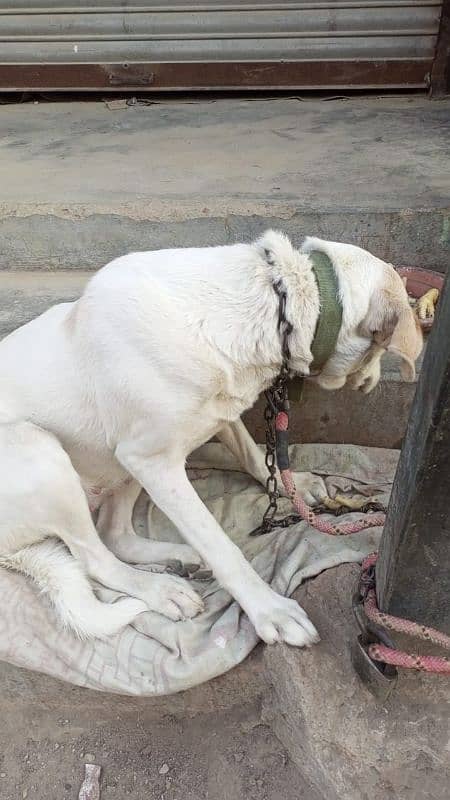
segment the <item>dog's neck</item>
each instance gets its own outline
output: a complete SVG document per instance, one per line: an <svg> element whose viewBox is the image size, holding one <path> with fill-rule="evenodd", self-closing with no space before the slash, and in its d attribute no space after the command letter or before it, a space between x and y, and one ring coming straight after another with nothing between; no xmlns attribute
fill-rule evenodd
<svg viewBox="0 0 450 800"><path fill-rule="evenodd" d="M266 326L264 337L268 344L265 355L265 363L273 365L274 373L279 374L284 358L282 343L287 326L289 331L289 371L294 374L308 374L310 364L313 358L311 348L320 308L319 293L309 258L292 248L288 258L277 258L276 253L266 246L259 251L265 263L263 268L266 296L264 306L270 316L270 326ZM284 305L281 312L280 302ZM273 289L278 286L278 293Z"/></svg>
<svg viewBox="0 0 450 800"><path fill-rule="evenodd" d="M268 386L280 371L283 362L282 341L282 332L279 325L280 303L273 286L277 285L281 288L284 298L283 312L289 327L289 369L291 373L308 375L313 356L311 348L315 335L320 312L320 292L310 256L295 249L286 240L287 253L279 255L279 247L264 247L258 243L260 258L259 263L241 264L227 280L228 284L216 298L213 317L208 316L201 333L214 339L214 347L222 353L234 371L256 371L260 391ZM228 293L230 285L233 294L239 292L239 299L236 304ZM234 309L232 325L229 316L230 307ZM242 275L243 269L247 272L245 280ZM216 324L218 319L222 320L221 325ZM241 289L244 282L245 294Z"/></svg>
<svg viewBox="0 0 450 800"><path fill-rule="evenodd" d="M278 264L273 253L267 246L264 250L264 256L272 276L272 286L277 299L278 309L277 327L281 351L281 365L284 372L317 375L334 352L342 323L343 308L340 300L338 279L330 258L321 251L313 251L306 255L293 250L292 269L283 270L283 264ZM301 363L305 354L305 336L308 332L311 357L303 370ZM311 317L311 305L315 305L313 317Z"/></svg>
<svg viewBox="0 0 450 800"><path fill-rule="evenodd" d="M342 323L343 308L339 295L339 286L337 277L330 258L325 254L319 251L311 251L309 255L315 280L319 291L320 309L313 340L311 346L313 360L308 373L317 375L334 352ZM278 322L278 329L281 339L282 363L282 370L286 373L291 372L290 367L291 356L289 339L294 329L294 323L286 318L287 293L282 281L279 280L272 284L279 303Z"/></svg>

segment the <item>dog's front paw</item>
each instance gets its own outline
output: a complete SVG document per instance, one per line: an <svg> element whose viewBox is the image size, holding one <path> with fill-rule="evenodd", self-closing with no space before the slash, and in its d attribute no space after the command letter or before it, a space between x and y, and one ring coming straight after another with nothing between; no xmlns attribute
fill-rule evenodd
<svg viewBox="0 0 450 800"><path fill-rule="evenodd" d="M324 501L328 496L326 485L321 477L311 473L305 472L293 473L294 482L298 492L309 506L314 506L324 502Z"/></svg>
<svg viewBox="0 0 450 800"><path fill-rule="evenodd" d="M268 644L272 644L276 642L283 642L295 646L310 646L320 640L319 634L304 611L295 600L283 597L272 591L272 597L263 610L259 610L252 621L259 637Z"/></svg>
<svg viewBox="0 0 450 800"><path fill-rule="evenodd" d="M352 389L361 391L362 393L367 394L371 392L379 382L381 374L381 368L380 361L378 360L363 366L351 375L349 376L348 383Z"/></svg>

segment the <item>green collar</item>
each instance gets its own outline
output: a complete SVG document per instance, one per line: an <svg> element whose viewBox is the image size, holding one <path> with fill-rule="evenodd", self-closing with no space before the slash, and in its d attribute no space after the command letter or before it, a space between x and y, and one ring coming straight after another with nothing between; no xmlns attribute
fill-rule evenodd
<svg viewBox="0 0 450 800"><path fill-rule="evenodd" d="M320 302L320 310L313 342L311 346L313 361L310 367L311 373L320 372L326 362L335 351L336 345L342 322L343 309L339 294L339 284L331 260L325 253L318 251L313 251L308 254L312 262L313 271L318 286Z"/></svg>

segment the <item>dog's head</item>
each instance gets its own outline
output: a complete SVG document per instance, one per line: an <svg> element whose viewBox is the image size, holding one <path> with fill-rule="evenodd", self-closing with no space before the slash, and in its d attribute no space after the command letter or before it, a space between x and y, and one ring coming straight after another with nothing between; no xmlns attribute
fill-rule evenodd
<svg viewBox="0 0 450 800"><path fill-rule="evenodd" d="M415 362L421 352L423 341L420 326L410 306L405 286L393 266L382 261L365 251L353 246L307 240L303 252L314 249L322 249L329 255L337 273L343 310L343 320L335 351L315 379L323 388L331 390L341 388L349 379L353 387L369 391L377 384L380 376L380 358L384 352L392 352L401 358L401 376L409 382L415 379Z"/></svg>

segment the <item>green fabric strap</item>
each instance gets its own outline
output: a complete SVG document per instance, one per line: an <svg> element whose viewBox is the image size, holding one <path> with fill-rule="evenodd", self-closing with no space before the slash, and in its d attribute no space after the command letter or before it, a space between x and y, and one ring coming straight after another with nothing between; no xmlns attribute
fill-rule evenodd
<svg viewBox="0 0 450 800"><path fill-rule="evenodd" d="M338 281L331 260L324 252L314 251L309 254L311 259L314 273L318 287L320 300L320 312L311 349L313 356L312 371L320 370L335 350L338 337L342 322L342 315L343 311L341 302L339 298L339 290Z"/></svg>

